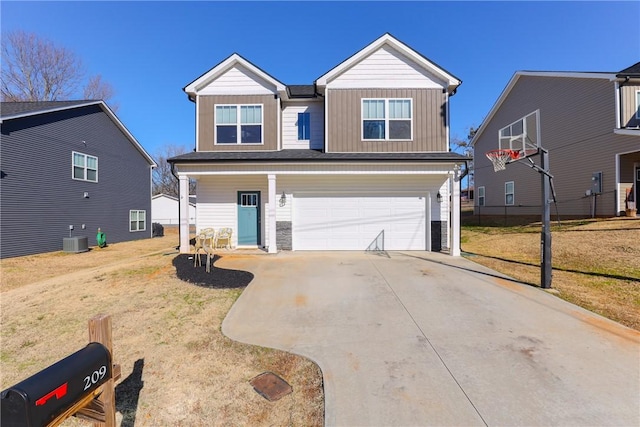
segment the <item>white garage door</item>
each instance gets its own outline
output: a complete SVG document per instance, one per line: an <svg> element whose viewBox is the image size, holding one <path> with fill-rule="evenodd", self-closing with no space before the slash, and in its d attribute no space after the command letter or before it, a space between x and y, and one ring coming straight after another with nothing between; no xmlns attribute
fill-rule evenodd
<svg viewBox="0 0 640 427"><path fill-rule="evenodd" d="M293 250L366 250L384 230L384 250L426 250L426 198L421 196L397 197L385 195L367 195L363 196L347 195L314 196L294 195Z"/></svg>

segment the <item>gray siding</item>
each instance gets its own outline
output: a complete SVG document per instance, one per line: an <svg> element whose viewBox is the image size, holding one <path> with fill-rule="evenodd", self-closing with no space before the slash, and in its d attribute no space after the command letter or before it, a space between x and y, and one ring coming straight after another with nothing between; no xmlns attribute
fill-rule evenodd
<svg viewBox="0 0 640 427"><path fill-rule="evenodd" d="M198 151L277 151L277 121L279 112L277 106L277 101L273 95L212 95L198 97L198 128ZM256 145L228 144L216 145L214 142L214 113L216 104L263 104L263 136L264 140L262 145Z"/></svg>
<svg viewBox="0 0 640 427"><path fill-rule="evenodd" d="M640 120L636 116L637 113L636 94L640 89L640 85L632 85L630 86L623 86L621 89L621 115L622 127L640 127Z"/></svg>
<svg viewBox="0 0 640 427"><path fill-rule="evenodd" d="M1 126L1 216L0 257L5 258L61 250L63 237L69 237L69 224L74 226L73 236L88 236L90 246L94 246L97 227L106 233L108 244L151 237L151 190L150 165L124 134L97 105L77 109L6 121ZM98 183L72 180L72 151L98 157ZM129 232L129 209L145 210L147 214L147 230L142 232ZM89 192L89 198L83 198L84 192Z"/></svg>
<svg viewBox="0 0 640 427"><path fill-rule="evenodd" d="M441 89L330 89L327 96L328 108L328 151L333 152L437 152L448 151L447 142L446 115L446 98ZM413 141L362 141L361 100L364 98L413 98Z"/></svg>
<svg viewBox="0 0 640 427"><path fill-rule="evenodd" d="M515 207L508 207L509 214L540 214L541 183L540 174L527 167L525 162L517 162L507 166L505 171L495 173L484 153L498 146L498 130L529 113L540 109L541 143L550 153L550 171L555 177L554 182L558 198L560 215L581 216L590 216L591 199L585 196L585 191L591 188L592 173L601 171L603 175L603 193L597 200L597 215L616 215L616 209L615 154L640 150L640 141L637 137L617 135L613 132L615 125L615 84L605 79L521 76L499 109L490 121L474 147L475 187L485 186L485 207L481 208L483 214L504 214L504 186L506 181L515 181ZM534 157L538 164L540 159Z"/></svg>

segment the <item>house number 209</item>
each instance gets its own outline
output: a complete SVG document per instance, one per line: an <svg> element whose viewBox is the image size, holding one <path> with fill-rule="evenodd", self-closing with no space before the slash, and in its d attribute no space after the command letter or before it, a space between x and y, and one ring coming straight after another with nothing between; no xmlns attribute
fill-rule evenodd
<svg viewBox="0 0 640 427"><path fill-rule="evenodd" d="M86 376L84 379L85 385L84 390L88 389L99 381L105 377L107 371L107 367L104 365L99 368L99 369L95 371L90 375Z"/></svg>

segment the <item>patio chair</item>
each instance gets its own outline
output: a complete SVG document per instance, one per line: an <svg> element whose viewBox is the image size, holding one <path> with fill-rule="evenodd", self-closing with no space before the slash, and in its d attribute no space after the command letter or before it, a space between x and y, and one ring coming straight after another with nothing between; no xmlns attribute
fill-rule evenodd
<svg viewBox="0 0 640 427"><path fill-rule="evenodd" d="M215 234L215 230L212 228L206 228L201 230L198 234L195 239L195 247L194 266L201 266L200 250L202 250L208 257L208 252L207 248L214 245Z"/></svg>
<svg viewBox="0 0 640 427"><path fill-rule="evenodd" d="M232 228L222 228L218 230L216 235L215 246L217 248L222 248L231 249Z"/></svg>

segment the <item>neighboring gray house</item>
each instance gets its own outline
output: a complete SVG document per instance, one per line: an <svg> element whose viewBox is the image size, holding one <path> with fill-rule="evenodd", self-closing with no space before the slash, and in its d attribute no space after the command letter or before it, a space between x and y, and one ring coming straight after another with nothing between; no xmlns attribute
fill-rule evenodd
<svg viewBox="0 0 640 427"><path fill-rule="evenodd" d="M1 133L0 156L1 177L0 184L0 257L5 258L59 250L63 250L63 238L71 236L87 236L90 247L95 245L97 228L106 233L108 243L151 238L151 191L152 169L157 165L103 101L54 101L49 102L1 102L0 107L0 123Z"/></svg>
<svg viewBox="0 0 640 427"><path fill-rule="evenodd" d="M191 102L195 102L196 120L195 151L169 159L180 182L180 195L187 195L189 178L197 180L196 229L229 227L233 229L233 246L267 248L270 253L280 250L435 250L448 249L453 256L460 255L460 228L459 177L468 158L449 150L449 101L461 83L459 79L389 34L385 34L307 85L285 85L239 55L233 54L183 88ZM180 251L189 252L188 198L181 197Z"/></svg>
<svg viewBox="0 0 640 427"><path fill-rule="evenodd" d="M527 166L527 160L508 164L505 171L495 172L485 155L487 151L498 148L498 136L499 130L538 110L540 145L549 151L550 172L554 179L560 217L616 216L625 214L625 197L630 191L637 202L640 195L640 62L620 72L542 72L520 71L515 73L481 125L472 142L474 149L475 213L491 215L540 215L541 189L539 174ZM539 155L531 158L539 163Z"/></svg>

